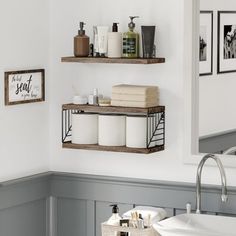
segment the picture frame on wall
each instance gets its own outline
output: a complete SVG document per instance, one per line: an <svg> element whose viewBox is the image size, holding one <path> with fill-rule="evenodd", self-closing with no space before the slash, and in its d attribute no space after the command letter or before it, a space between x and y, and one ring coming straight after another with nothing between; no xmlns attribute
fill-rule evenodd
<svg viewBox="0 0 236 236"><path fill-rule="evenodd" d="M38 69L36 70L29 70L11 71L5 72L5 105L12 105L28 103L39 102L45 101L45 70L43 69Z"/></svg>
<svg viewBox="0 0 236 236"><path fill-rule="evenodd" d="M213 71L213 11L200 11L200 18L199 39L199 75L201 76L212 75Z"/></svg>
<svg viewBox="0 0 236 236"><path fill-rule="evenodd" d="M217 68L217 72L218 74L223 73L227 73L236 72L236 11L219 11L218 14L218 43Z"/></svg>

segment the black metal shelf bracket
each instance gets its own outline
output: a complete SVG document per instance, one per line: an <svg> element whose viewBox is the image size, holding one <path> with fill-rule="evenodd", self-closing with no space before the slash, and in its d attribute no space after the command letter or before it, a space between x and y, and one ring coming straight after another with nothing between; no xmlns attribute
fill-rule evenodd
<svg viewBox="0 0 236 236"><path fill-rule="evenodd" d="M142 117L146 117L146 148L148 149L156 147L163 147L164 150L165 140L165 111L161 111L159 112L147 113L145 116L143 113ZM72 114L77 114L83 112L85 112L78 109L74 110L70 109L64 109L63 107L62 112L62 143L66 143L71 142L72 138ZM136 114L139 115L141 114Z"/></svg>

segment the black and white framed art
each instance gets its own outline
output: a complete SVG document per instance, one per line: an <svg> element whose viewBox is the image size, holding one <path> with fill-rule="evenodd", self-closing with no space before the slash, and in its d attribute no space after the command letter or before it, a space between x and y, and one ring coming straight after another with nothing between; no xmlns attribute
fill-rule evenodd
<svg viewBox="0 0 236 236"><path fill-rule="evenodd" d="M236 11L219 11L218 14L218 48L217 69L217 73L225 73L236 72Z"/></svg>
<svg viewBox="0 0 236 236"><path fill-rule="evenodd" d="M213 11L201 11L200 14L200 27L199 31L200 35L199 36L199 72L200 76L207 75L212 75L213 67Z"/></svg>

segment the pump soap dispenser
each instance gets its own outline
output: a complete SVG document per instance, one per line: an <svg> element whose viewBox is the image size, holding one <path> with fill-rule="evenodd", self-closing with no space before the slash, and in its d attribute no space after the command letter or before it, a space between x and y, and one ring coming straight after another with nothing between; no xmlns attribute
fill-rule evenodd
<svg viewBox="0 0 236 236"><path fill-rule="evenodd" d="M139 57L139 34L135 32L134 33L135 23L132 21L136 18L140 18L137 16L130 16L130 18L131 22L128 24L129 30L128 32L123 33L123 45L122 52L123 50L122 56L126 58L135 58Z"/></svg>
<svg viewBox="0 0 236 236"><path fill-rule="evenodd" d="M108 225L119 226L120 224L120 220L122 219L119 214L119 209L117 204L110 205L112 208L112 216L108 219L107 223ZM120 236L120 232L114 231L114 233L110 236Z"/></svg>
<svg viewBox="0 0 236 236"><path fill-rule="evenodd" d="M118 225L120 225L120 219L122 219L119 214L119 209L117 204L114 204L109 206L113 207L112 208L112 216L108 219L107 224L112 225L120 226Z"/></svg>
<svg viewBox="0 0 236 236"><path fill-rule="evenodd" d="M77 57L87 57L89 54L89 37L85 35L85 30L83 29L85 24L84 22L80 22L80 28L78 32L78 35L74 37L74 56Z"/></svg>
<svg viewBox="0 0 236 236"><path fill-rule="evenodd" d="M121 58L122 54L122 35L119 31L118 33L118 23L113 23L112 30L112 32L109 32L108 35L108 58Z"/></svg>

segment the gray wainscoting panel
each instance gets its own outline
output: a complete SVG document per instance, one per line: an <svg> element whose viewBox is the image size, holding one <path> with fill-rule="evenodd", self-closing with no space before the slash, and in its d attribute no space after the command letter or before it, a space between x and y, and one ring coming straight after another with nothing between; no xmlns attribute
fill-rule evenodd
<svg viewBox="0 0 236 236"><path fill-rule="evenodd" d="M5 182L0 184L0 236L101 236L101 223L107 220L111 215L110 203L118 203L121 214L137 205L141 205L161 207L165 208L169 216L185 213L186 203L192 203L192 209L195 209L195 184L160 181L103 176L49 172L43 174L27 177L12 181ZM228 187L228 191L229 199L227 203L222 203L220 197L221 190L220 186L205 185L202 189L202 210L210 214L236 216L236 187Z"/></svg>
<svg viewBox="0 0 236 236"><path fill-rule="evenodd" d="M84 226L87 230L85 234L77 234L80 236L101 236L101 223L107 220L111 214L111 210L109 206L112 203L118 203L122 213L127 210L131 209L135 205L143 205L161 207L165 208L170 216L186 212L185 208L187 203L191 203L194 210L195 208L195 184L182 183L136 179L123 178L99 176L54 173L51 180L51 195L64 201L71 201L71 209L74 202L75 206L82 200L87 200L87 212L76 216L86 219L88 220L84 222L85 225L76 225L82 229L76 228L74 232L85 232ZM236 193L235 188L229 188L229 200L226 204L221 202L220 197L221 190L219 186L203 186L202 193L202 210L211 214L217 214L236 215ZM64 224L63 229L64 235L70 235L71 229L68 225ZM58 214L58 222L61 222L66 216L64 215ZM63 213L67 214L67 210ZM79 222L83 222L81 218Z"/></svg>
<svg viewBox="0 0 236 236"><path fill-rule="evenodd" d="M47 216L48 201L47 201L50 191L50 173L41 174L14 180L1 183L0 188L0 236L49 236L48 232Z"/></svg>
<svg viewBox="0 0 236 236"><path fill-rule="evenodd" d="M39 200L36 201L5 209L0 211L0 235L3 236L46 236L46 200Z"/></svg>
<svg viewBox="0 0 236 236"><path fill-rule="evenodd" d="M33 201L34 201L49 197L50 189L50 173L43 173L45 174L40 174L22 178L15 180L7 181L0 184L0 210L6 208L16 206Z"/></svg>
<svg viewBox="0 0 236 236"><path fill-rule="evenodd" d="M86 225L87 205L86 200L79 200L62 198L58 198L57 203L57 215L58 219L57 224L57 235L60 236L72 236L87 235L86 232ZM93 225L90 226L93 227Z"/></svg>

